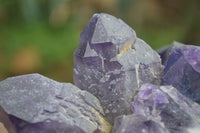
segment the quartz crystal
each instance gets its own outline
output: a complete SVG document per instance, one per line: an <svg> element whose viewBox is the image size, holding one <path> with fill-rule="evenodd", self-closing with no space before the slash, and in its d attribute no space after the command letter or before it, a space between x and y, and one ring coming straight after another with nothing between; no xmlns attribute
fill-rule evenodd
<svg viewBox="0 0 200 133"><path fill-rule="evenodd" d="M1 106L0 107L0 133L16 133L15 129L8 116Z"/></svg>
<svg viewBox="0 0 200 133"><path fill-rule="evenodd" d="M200 47L198 46L186 45L176 42L174 42L169 51L169 56L166 62L164 71L163 82L164 85L171 85L178 89L182 94L199 103L200 103Z"/></svg>
<svg viewBox="0 0 200 133"><path fill-rule="evenodd" d="M60 83L50 79L38 74L31 74L9 78L1 82L0 83L0 104L11 117L12 121L18 129L18 133L67 133L68 130L73 132L80 131L87 133L91 133L97 129L99 129L106 133L109 133L110 127L109 123L104 120L104 113L98 100L98 99L91 94L85 91L81 90L73 85L69 83Z"/></svg>
<svg viewBox="0 0 200 133"><path fill-rule="evenodd" d="M139 114L144 116L148 119L151 119L159 123L164 127L171 133L199 133L200 131L200 105L199 105L183 95L173 87L171 86L160 86L149 84L143 84L141 88L134 101L132 104L133 111L135 114Z"/></svg>
<svg viewBox="0 0 200 133"><path fill-rule="evenodd" d="M167 129L163 128L160 124L155 122L156 121L150 120L149 120L145 117L141 115L133 114L131 115L126 115L128 116L123 115L116 118L115 121L114 126L112 132L113 133L169 133Z"/></svg>
<svg viewBox="0 0 200 133"><path fill-rule="evenodd" d="M100 101L105 111L107 118L112 122L116 116L123 114L129 114L131 111L131 107L130 107L133 96L135 95L142 83L150 83L159 84L161 79L162 67L160 58L158 54L147 44L142 40L136 37L135 31L120 19L118 19L112 16L107 14L102 13L100 14L95 14L91 19L81 34L80 39L79 46L76 50L74 54L74 81L75 85L81 89L86 90L90 92L96 96Z"/></svg>

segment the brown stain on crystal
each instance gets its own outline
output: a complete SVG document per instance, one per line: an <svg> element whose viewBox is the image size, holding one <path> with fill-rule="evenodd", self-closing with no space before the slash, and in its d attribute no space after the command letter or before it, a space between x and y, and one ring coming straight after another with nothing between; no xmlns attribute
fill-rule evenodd
<svg viewBox="0 0 200 133"><path fill-rule="evenodd" d="M3 123L0 122L0 133L8 133L8 132Z"/></svg>
<svg viewBox="0 0 200 133"><path fill-rule="evenodd" d="M132 47L133 43L129 43L131 44L124 45L123 49L122 49L118 55L119 56L121 56L124 52L125 54L128 50L132 50Z"/></svg>
<svg viewBox="0 0 200 133"><path fill-rule="evenodd" d="M95 109L91 108L93 113L95 113L101 125L102 126L98 126L97 124L98 129L99 129L104 132L106 133L110 133L111 129L111 127L110 123L105 120L104 119L99 113L99 111L98 113Z"/></svg>

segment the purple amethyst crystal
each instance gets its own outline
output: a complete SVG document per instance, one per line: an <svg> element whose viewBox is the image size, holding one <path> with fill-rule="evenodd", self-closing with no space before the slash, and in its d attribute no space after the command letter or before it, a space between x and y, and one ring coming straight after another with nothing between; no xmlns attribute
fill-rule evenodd
<svg viewBox="0 0 200 133"><path fill-rule="evenodd" d="M0 107L0 133L16 133L16 131L8 116L1 106Z"/></svg>
<svg viewBox="0 0 200 133"><path fill-rule="evenodd" d="M115 121L114 126L112 130L112 133L169 133L168 130L163 127L158 123L152 120L148 120L148 119L141 115L131 114L133 115L129 115L125 116L123 115L116 118Z"/></svg>
<svg viewBox="0 0 200 133"><path fill-rule="evenodd" d="M0 83L0 104L11 117L12 122L14 123L20 133L68 133L67 130L72 131L80 131L87 133L91 133L98 128L106 133L109 133L110 127L109 123L104 120L104 113L97 98L96 98L91 94L85 91L83 91L73 85L69 83L60 83L50 79L38 74L31 74L9 78L1 82Z"/></svg>
<svg viewBox="0 0 200 133"><path fill-rule="evenodd" d="M162 81L164 85L171 85L178 89L182 94L188 97L194 101L200 103L200 48L199 46L185 45L182 44L177 42L174 42L169 52L169 56L166 62L164 72L163 81Z"/></svg>
<svg viewBox="0 0 200 133"><path fill-rule="evenodd" d="M160 80L162 71L162 67L160 58L158 54L153 50L142 40L136 37L135 31L120 19L118 19L112 16L107 14L102 13L100 14L95 14L91 19L81 34L80 39L79 46L76 50L74 54L74 81L75 85L82 89L90 92L99 98L102 105L105 110L106 115L109 120L113 121L115 117L124 114L129 114L131 111L130 104L134 95L135 95L141 85L142 84L147 82L156 84L160 84Z"/></svg>
<svg viewBox="0 0 200 133"><path fill-rule="evenodd" d="M160 86L149 84L145 84L140 88L139 92L135 98L134 102L132 104L133 111L135 114L139 114L144 116L148 119L151 119L159 123L164 127L169 130L170 133L193 133L200 132L200 105L199 105L183 95L177 91L174 87L170 86Z"/></svg>

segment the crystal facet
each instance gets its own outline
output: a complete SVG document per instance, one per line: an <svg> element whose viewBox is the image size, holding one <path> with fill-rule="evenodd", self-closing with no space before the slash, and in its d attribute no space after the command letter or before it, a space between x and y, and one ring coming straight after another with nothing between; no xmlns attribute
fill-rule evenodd
<svg viewBox="0 0 200 133"><path fill-rule="evenodd" d="M169 51L169 56L166 62L165 66L163 79L162 84L167 85L171 85L178 89L182 94L199 103L200 103L200 47L198 46L186 45L176 42L174 42L170 50Z"/></svg>
<svg viewBox="0 0 200 133"><path fill-rule="evenodd" d="M167 129L163 128L160 124L152 120L148 120L148 119L141 115L131 114L133 115L121 116L117 117L115 120L114 126L112 130L112 133L169 133Z"/></svg>
<svg viewBox="0 0 200 133"><path fill-rule="evenodd" d="M124 114L129 114L131 111L130 104L133 97L143 83L150 83L159 84L163 67L162 67L160 58L158 54L153 50L142 40L136 37L136 32L120 19L118 19L112 16L107 14L102 13L100 14L95 14L91 19L81 34L79 45L74 54L74 81L75 85L82 89L86 90L98 97L105 111L107 118L111 121L113 121L115 117Z"/></svg>
<svg viewBox="0 0 200 133"><path fill-rule="evenodd" d="M82 131L87 133L91 133L98 128L106 133L108 133L110 129L109 123L104 120L104 113L98 100L98 99L91 94L85 91L83 91L73 85L69 83L60 83L50 79L38 74L31 74L9 78L1 82L0 83L0 105L4 108L7 113L13 117L11 119L16 126L20 132L25 133L30 129L29 133L34 132L40 133L38 130L41 128L41 133L43 133L42 131L46 131L52 132L57 129L55 133L61 133L74 127L78 127ZM75 131L79 129L74 129ZM20 126L23 125L23 128Z"/></svg>
<svg viewBox="0 0 200 133"><path fill-rule="evenodd" d="M173 87L171 86L160 86L149 84L145 84L140 88L139 92L135 98L134 102L132 103L133 111L135 114L139 114L144 116L149 119L151 119L159 123L164 127L169 130L170 133L192 133L195 131L200 132L200 105L199 105L183 95Z"/></svg>

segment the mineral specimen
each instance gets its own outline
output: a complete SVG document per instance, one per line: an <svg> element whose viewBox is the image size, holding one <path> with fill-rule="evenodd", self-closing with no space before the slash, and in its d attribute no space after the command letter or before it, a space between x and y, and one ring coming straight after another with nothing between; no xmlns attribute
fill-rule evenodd
<svg viewBox="0 0 200 133"><path fill-rule="evenodd" d="M199 103L200 103L200 48L199 46L185 45L182 44L177 42L174 42L169 52L169 56L166 62L164 71L163 82L164 85L171 85L178 89L182 94Z"/></svg>
<svg viewBox="0 0 200 133"><path fill-rule="evenodd" d="M85 91L81 90L69 83L60 83L50 79L38 74L31 74L9 78L1 82L0 83L0 104L11 117L12 121L18 129L19 133L69 133L68 130L72 132L80 131L80 133L84 132L87 133L92 133L94 130L99 129L106 133L109 133L110 127L109 123L104 120L104 113L97 98L96 98L91 94Z"/></svg>
<svg viewBox="0 0 200 133"><path fill-rule="evenodd" d="M8 116L5 112L1 106L0 107L0 133L16 133L15 129Z"/></svg>
<svg viewBox="0 0 200 133"><path fill-rule="evenodd" d="M139 92L135 98L134 102L132 103L133 111L135 114L139 114L144 116L149 119L151 119L159 123L164 127L169 130L170 133L193 133L200 132L200 105L199 105L183 95L177 91L174 87L170 86L158 86L150 84L145 84L141 87Z"/></svg>
<svg viewBox="0 0 200 133"><path fill-rule="evenodd" d="M159 84L163 67L162 67L160 58L158 54L153 50L142 40L136 37L136 32L121 20L107 14L102 13L100 14L95 14L91 19L81 34L80 39L79 46L76 50L74 54L74 81L75 85L81 89L86 90L90 92L96 96L100 101L105 111L107 118L112 122L116 116L123 114L129 114L131 111L130 105L133 97L143 83L150 83Z"/></svg>
<svg viewBox="0 0 200 133"><path fill-rule="evenodd" d="M148 119L141 115L131 114L133 115L121 116L117 117L115 120L114 126L112 132L113 133L169 133L167 129L163 128L160 124L152 120L148 120Z"/></svg>

